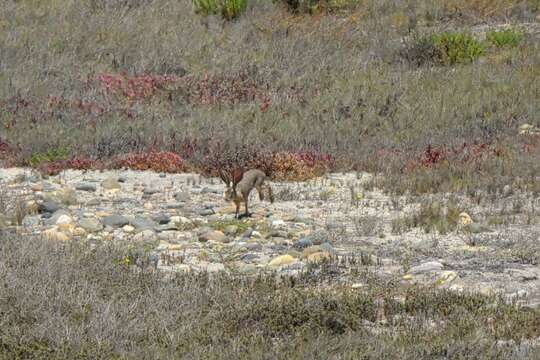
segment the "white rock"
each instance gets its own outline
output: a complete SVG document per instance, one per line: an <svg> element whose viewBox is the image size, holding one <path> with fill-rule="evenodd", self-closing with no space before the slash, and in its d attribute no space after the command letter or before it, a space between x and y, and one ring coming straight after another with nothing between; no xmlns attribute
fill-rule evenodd
<svg viewBox="0 0 540 360"><path fill-rule="evenodd" d="M57 225L64 224L70 224L74 221L73 220L70 216L66 215L60 215L56 222Z"/></svg>

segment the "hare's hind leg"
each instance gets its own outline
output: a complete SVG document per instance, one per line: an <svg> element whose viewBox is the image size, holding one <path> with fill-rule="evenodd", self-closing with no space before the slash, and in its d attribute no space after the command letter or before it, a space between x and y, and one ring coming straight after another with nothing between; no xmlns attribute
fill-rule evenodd
<svg viewBox="0 0 540 360"><path fill-rule="evenodd" d="M264 199L264 189L262 185L257 185L256 187L257 193L258 191L260 201L263 201Z"/></svg>

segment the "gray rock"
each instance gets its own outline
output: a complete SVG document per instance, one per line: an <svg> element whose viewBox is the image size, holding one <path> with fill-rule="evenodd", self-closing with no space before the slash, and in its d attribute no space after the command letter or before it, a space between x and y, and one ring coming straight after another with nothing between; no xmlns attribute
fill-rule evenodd
<svg viewBox="0 0 540 360"><path fill-rule="evenodd" d="M65 215L70 216L70 213L67 211L63 209L60 209L52 213L50 217L48 217L45 223L49 225L55 225L57 221L61 216Z"/></svg>
<svg viewBox="0 0 540 360"><path fill-rule="evenodd" d="M101 204L101 200L98 198L95 198L88 200L85 205L88 206L97 206Z"/></svg>
<svg viewBox="0 0 540 360"><path fill-rule="evenodd" d="M110 177L102 181L101 185L103 189L108 190L112 190L121 189L121 186L119 182L116 178L115 178Z"/></svg>
<svg viewBox="0 0 540 360"><path fill-rule="evenodd" d="M273 237L273 238L277 237L286 238L288 237L288 235L287 231L283 230L272 230L269 235L269 237Z"/></svg>
<svg viewBox="0 0 540 360"><path fill-rule="evenodd" d="M445 266L439 262L435 261L430 261L432 262L426 262L419 265L411 268L409 272L409 273L414 274L418 274L442 270Z"/></svg>
<svg viewBox="0 0 540 360"><path fill-rule="evenodd" d="M256 265L252 264L243 264L238 267L238 272L241 274L246 274L246 275L250 274L254 274L257 270L257 269Z"/></svg>
<svg viewBox="0 0 540 360"><path fill-rule="evenodd" d="M160 191L157 187L151 186L147 186L149 187L145 187L143 191L144 195L150 196L151 195L159 193Z"/></svg>
<svg viewBox="0 0 540 360"><path fill-rule="evenodd" d="M84 218L79 221L79 226L89 233L93 233L101 231L103 228L103 226L99 220L95 218Z"/></svg>
<svg viewBox="0 0 540 360"><path fill-rule="evenodd" d="M241 237L244 238L250 238L254 230L252 228L248 228L244 233L242 233Z"/></svg>
<svg viewBox="0 0 540 360"><path fill-rule="evenodd" d="M227 235L232 236L236 235L237 232L239 228L235 225L229 225L224 229L224 233Z"/></svg>
<svg viewBox="0 0 540 360"><path fill-rule="evenodd" d="M215 213L213 209L209 208L205 209L202 209L199 213L199 215L203 216L207 216L214 215Z"/></svg>
<svg viewBox="0 0 540 360"><path fill-rule="evenodd" d="M130 220L130 224L138 230L154 229L156 227L156 223L152 220L148 218L144 217L135 217L134 219Z"/></svg>
<svg viewBox="0 0 540 360"><path fill-rule="evenodd" d="M40 220L40 216L34 215L32 216L26 215L22 221L22 225L25 227L34 227L39 225L41 218ZM0 228L2 227L0 223Z"/></svg>
<svg viewBox="0 0 540 360"><path fill-rule="evenodd" d="M201 242L214 241L216 242L227 243L231 241L231 239L225 235L225 234L220 231L217 231L213 230L211 231L205 231L199 232L198 236L198 240Z"/></svg>
<svg viewBox="0 0 540 360"><path fill-rule="evenodd" d="M303 249L314 245L313 241L308 237L297 240L293 245L293 247L296 249Z"/></svg>
<svg viewBox="0 0 540 360"><path fill-rule="evenodd" d="M180 191L182 192L177 192L174 196L175 200L179 202L186 202L190 201L191 197L189 193L190 192Z"/></svg>
<svg viewBox="0 0 540 360"><path fill-rule="evenodd" d="M249 243L245 245L245 248L250 251L261 251L262 249L262 245L259 243Z"/></svg>
<svg viewBox="0 0 540 360"><path fill-rule="evenodd" d="M81 182L75 185L75 189L81 191L95 192L97 188L96 185L96 184L88 182Z"/></svg>
<svg viewBox="0 0 540 360"><path fill-rule="evenodd" d="M159 176L161 178L165 178L166 176L166 174L164 173L160 173Z"/></svg>
<svg viewBox="0 0 540 360"><path fill-rule="evenodd" d="M159 214L155 216L154 215L153 220L156 222L161 225L166 224L168 224L171 220L170 216L169 216L165 214Z"/></svg>
<svg viewBox="0 0 540 360"><path fill-rule="evenodd" d="M103 218L103 223L107 226L112 226L110 227L117 228L122 227L129 224L130 220L127 218L123 216L114 214L116 215L110 215Z"/></svg>
<svg viewBox="0 0 540 360"><path fill-rule="evenodd" d="M127 181L127 177L125 176L119 176L117 180L120 183L125 183Z"/></svg>
<svg viewBox="0 0 540 360"><path fill-rule="evenodd" d="M41 213L52 213L60 209L62 207L61 206L58 202L50 200L49 201L45 201L38 206L38 211Z"/></svg>
<svg viewBox="0 0 540 360"><path fill-rule="evenodd" d="M166 204L166 208L169 209L180 209L184 208L185 204L180 202L176 202L174 203L170 203Z"/></svg>
<svg viewBox="0 0 540 360"><path fill-rule="evenodd" d="M169 224L165 224L157 226L154 227L155 231L159 232L168 231L175 231L179 230L179 226L177 224L173 223L167 223Z"/></svg>
<svg viewBox="0 0 540 360"><path fill-rule="evenodd" d="M254 261L258 259L259 259L259 255L254 253L248 253L241 255L240 258L243 261L249 262Z"/></svg>
<svg viewBox="0 0 540 360"><path fill-rule="evenodd" d="M145 244L152 243L156 241L157 241L157 236L155 232L151 230L144 230L140 232L133 236L133 241L140 244Z"/></svg>

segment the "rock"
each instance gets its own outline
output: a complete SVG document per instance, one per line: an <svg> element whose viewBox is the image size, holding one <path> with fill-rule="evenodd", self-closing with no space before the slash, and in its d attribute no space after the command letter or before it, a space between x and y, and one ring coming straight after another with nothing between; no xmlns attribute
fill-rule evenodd
<svg viewBox="0 0 540 360"><path fill-rule="evenodd" d="M216 242L227 243L231 241L224 233L220 231L215 230L213 231L206 231L198 235L198 238L200 242L214 241Z"/></svg>
<svg viewBox="0 0 540 360"><path fill-rule="evenodd" d="M70 216L63 214L59 216L55 223L57 224L55 225L66 224L71 224L73 223L73 219Z"/></svg>
<svg viewBox="0 0 540 360"><path fill-rule="evenodd" d="M512 195L513 191L512 187L511 186L507 184L507 186L506 184L503 188L502 194L503 192L503 196L507 196L505 197Z"/></svg>
<svg viewBox="0 0 540 360"><path fill-rule="evenodd" d="M61 206L58 202L50 200L49 201L45 201L42 203L38 205L38 211L41 213L53 213L61 208Z"/></svg>
<svg viewBox="0 0 540 360"><path fill-rule="evenodd" d="M135 229L136 228L131 225L124 225L122 228L122 230L126 233L133 233Z"/></svg>
<svg viewBox="0 0 540 360"><path fill-rule="evenodd" d="M172 203L167 203L165 207L168 209L180 209L184 208L185 204L181 202L176 202Z"/></svg>
<svg viewBox="0 0 540 360"><path fill-rule="evenodd" d="M121 189L121 185L116 178L115 178L110 177L102 181L101 186L104 190L119 190Z"/></svg>
<svg viewBox="0 0 540 360"><path fill-rule="evenodd" d="M444 266L440 262L434 261L430 261L432 262L427 262L411 268L409 272L411 274L417 274L443 270Z"/></svg>
<svg viewBox="0 0 540 360"><path fill-rule="evenodd" d="M103 223L107 226L109 226L115 228L119 228L129 224L130 220L127 218L123 216L119 215L108 215L110 216L105 216L103 219Z"/></svg>
<svg viewBox="0 0 540 360"><path fill-rule="evenodd" d="M252 264L241 264L238 268L238 272L242 274L248 275L249 274L253 274L255 273L257 269L256 265Z"/></svg>
<svg viewBox="0 0 540 360"><path fill-rule="evenodd" d="M150 219L145 217L135 217L134 219L130 220L129 224L133 226L138 230L154 229L156 225L156 223Z"/></svg>
<svg viewBox="0 0 540 360"><path fill-rule="evenodd" d="M249 243L245 245L245 248L249 251L261 251L262 249L262 245L260 243L256 242L252 243Z"/></svg>
<svg viewBox="0 0 540 360"><path fill-rule="evenodd" d="M245 239L246 239L250 238L253 232L253 229L252 228L248 228L247 230L242 233L241 237Z"/></svg>
<svg viewBox="0 0 540 360"><path fill-rule="evenodd" d="M284 220L280 219L272 221L272 227L277 228L283 227L287 225L286 224Z"/></svg>
<svg viewBox="0 0 540 360"><path fill-rule="evenodd" d="M301 239L296 241L293 245L294 248L299 249L304 249L309 247L313 245L313 241L309 238L303 238Z"/></svg>
<svg viewBox="0 0 540 360"><path fill-rule="evenodd" d="M29 227L35 227L39 225L41 220L40 217L35 215L31 216L28 215L23 218L22 223L23 226L28 228ZM1 216L2 216L0 213L0 230L3 226L2 225L2 220Z"/></svg>
<svg viewBox="0 0 540 360"><path fill-rule="evenodd" d="M236 235L237 232L239 228L235 225L229 225L224 229L224 233L227 235L232 236Z"/></svg>
<svg viewBox="0 0 540 360"><path fill-rule="evenodd" d="M166 224L154 227L154 231L155 230L159 232L170 231L175 231L179 230L179 227L177 223L169 223L167 224Z"/></svg>
<svg viewBox="0 0 540 360"><path fill-rule="evenodd" d="M268 236L271 237L276 237L287 238L288 236L288 235L287 231L283 230L281 230L275 229L270 232Z"/></svg>
<svg viewBox="0 0 540 360"><path fill-rule="evenodd" d="M207 216L214 215L215 213L215 211L213 209L209 208L205 209L202 209L199 213L199 215L203 216Z"/></svg>
<svg viewBox="0 0 540 360"><path fill-rule="evenodd" d="M81 182L75 185L75 189L81 191L95 192L97 188L96 185L96 184L88 182Z"/></svg>
<svg viewBox="0 0 540 360"><path fill-rule="evenodd" d="M148 196L156 194L160 192L159 188L158 188L154 186L148 186L143 189L143 194Z"/></svg>
<svg viewBox="0 0 540 360"><path fill-rule="evenodd" d="M190 196L189 192L181 191L183 192L177 192L174 196L175 200L179 202L186 202L190 201L191 196Z"/></svg>
<svg viewBox="0 0 540 360"><path fill-rule="evenodd" d="M95 218L84 218L79 221L79 226L89 233L93 233L101 231L103 228L103 226L99 220Z"/></svg>
<svg viewBox="0 0 540 360"><path fill-rule="evenodd" d="M167 224L171 221L171 217L167 216L169 215L161 214L160 214L153 217L153 220L159 224L164 225L162 224Z"/></svg>
<svg viewBox="0 0 540 360"><path fill-rule="evenodd" d="M277 268L281 266L288 265L295 263L297 260L293 257L290 255L283 255L276 257L269 262L268 266L272 268Z"/></svg>
<svg viewBox="0 0 540 360"><path fill-rule="evenodd" d="M166 174L164 173L160 173L159 176L161 178L165 178L166 176Z"/></svg>
<svg viewBox="0 0 540 360"><path fill-rule="evenodd" d="M57 222L59 218L63 216L67 216L70 217L70 213L67 211L63 209L60 209L51 214L46 222L46 224L51 225L56 225ZM41 216L45 218L45 214Z"/></svg>
<svg viewBox="0 0 540 360"><path fill-rule="evenodd" d="M225 268L224 264L220 263L209 263L204 266L201 267L201 270L209 273L213 273L220 272L225 270Z"/></svg>
<svg viewBox="0 0 540 360"><path fill-rule="evenodd" d="M144 244L151 243L157 241L157 236L155 232L151 230L143 230L143 231L133 236L133 241Z"/></svg>
<svg viewBox="0 0 540 360"><path fill-rule="evenodd" d="M469 214L463 212L459 214L459 223L462 225L469 225L473 223L472 219Z"/></svg>
<svg viewBox="0 0 540 360"><path fill-rule="evenodd" d="M307 261L311 263L318 263L330 260L331 259L331 255L330 253L321 251L322 252L318 252L311 254L307 257Z"/></svg>
<svg viewBox="0 0 540 360"><path fill-rule="evenodd" d="M101 204L101 200L98 198L94 198L89 200L84 204L87 206L97 206Z"/></svg>

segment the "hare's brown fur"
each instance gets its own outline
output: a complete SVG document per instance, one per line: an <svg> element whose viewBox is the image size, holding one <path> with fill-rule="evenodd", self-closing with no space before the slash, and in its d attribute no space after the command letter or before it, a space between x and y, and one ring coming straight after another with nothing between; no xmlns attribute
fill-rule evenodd
<svg viewBox="0 0 540 360"><path fill-rule="evenodd" d="M272 190L269 184L266 183L266 176L264 172L258 169L254 169L244 172L239 169L235 169L231 174L226 174L220 172L221 177L227 186L224 196L226 200L234 202L236 206L235 216L239 218L239 211L241 203L243 202L245 206L245 211L244 216L249 216L248 205L248 201L250 193L254 188L257 190L261 201L265 199L265 191L268 195L268 201L273 202L274 200Z"/></svg>

